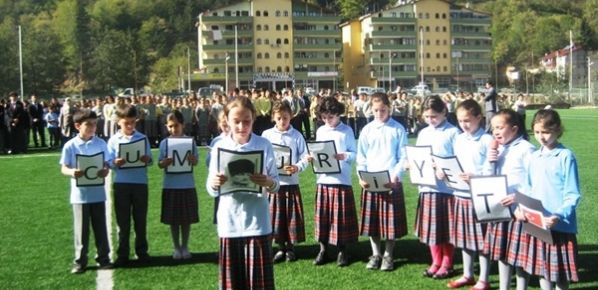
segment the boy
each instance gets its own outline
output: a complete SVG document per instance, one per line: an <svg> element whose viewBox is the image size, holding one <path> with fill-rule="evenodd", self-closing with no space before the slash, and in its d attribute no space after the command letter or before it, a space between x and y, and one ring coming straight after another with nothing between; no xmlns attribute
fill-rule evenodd
<svg viewBox="0 0 598 290"><path fill-rule="evenodd" d="M148 188L147 165L152 161L149 141L145 135L135 130L138 112L136 108L128 103L116 107L115 112L120 130L108 140L108 147L109 163L114 172L114 182L113 186L115 211L119 238L117 253L116 266L125 266L129 261L129 255L130 249L129 242L131 223L131 215L134 222L135 240L135 252L139 262L148 262L150 258L148 254L148 244L146 236L148 201ZM133 157L120 155L121 144L131 143L143 139L145 143L144 150L133 155ZM141 161L143 166L128 167L126 163L131 163Z"/></svg>
<svg viewBox="0 0 598 290"><path fill-rule="evenodd" d="M88 260L89 232L90 221L94 233L97 252L96 260L100 269L108 269L112 267L109 256L110 250L107 235L105 208L106 193L103 185L93 186L78 186L76 179L84 175L87 170L77 167L77 155L94 155L100 152L104 152L104 167L97 171L97 177L103 178L108 174L109 170L107 166L107 146L105 141L95 136L97 117L93 111L86 109L76 111L73 117L74 125L79 132L77 136L66 143L63 149L60 161L62 174L71 177L70 201L73 207L74 229L75 259L71 273L78 274L85 272Z"/></svg>

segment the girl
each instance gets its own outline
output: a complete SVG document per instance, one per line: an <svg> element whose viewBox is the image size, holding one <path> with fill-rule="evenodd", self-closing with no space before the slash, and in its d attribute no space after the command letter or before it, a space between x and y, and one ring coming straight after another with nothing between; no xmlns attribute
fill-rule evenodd
<svg viewBox="0 0 598 290"><path fill-rule="evenodd" d="M492 134L499 145L497 149L489 149L485 170L485 175L506 175L509 195L501 201L503 206L512 206L515 192L526 192L529 160L535 147L524 138L524 133L519 117L515 111L509 109L505 109L498 112L491 120ZM493 261L499 261L499 287L504 290L509 289L511 277L512 267L517 267L518 284L525 283L524 274L520 266L518 255L522 233L520 221L488 223L483 253Z"/></svg>
<svg viewBox="0 0 598 290"><path fill-rule="evenodd" d="M168 225L169 223L174 246L173 259L187 259L191 258L191 254L188 249L188 243L191 224L199 222L198 209L198 203L193 173L170 174L165 171L163 181L161 222ZM166 116L166 126L171 138L184 137L184 118L180 111L176 110ZM173 164L173 158L168 156L167 151L168 139L163 139L159 145L159 168L164 169ZM187 157L189 162L194 166L198 163L198 154L196 146L192 146L192 152Z"/></svg>
<svg viewBox="0 0 598 290"><path fill-rule="evenodd" d="M206 166L209 168L211 157L211 149L223 138L229 134L230 130L227 124L226 116L223 111L220 111L218 115L218 129L221 134L214 138L210 143L208 152L206 158ZM217 212L219 201L219 197L214 198L213 224L217 224Z"/></svg>
<svg viewBox="0 0 598 290"><path fill-rule="evenodd" d="M415 232L421 242L429 246L432 258L432 263L429 268L424 271L424 276L443 279L453 275L453 257L454 247L449 243L450 231L450 225L453 219L453 202L452 191L441 180L437 180L436 187L424 186L419 186L420 193L417 210ZM426 97L422 105L422 116L428 126L420 131L416 142L416 146L431 146L433 154L444 157L453 155L453 143L460 131L446 120L447 110L446 106L439 96Z"/></svg>
<svg viewBox="0 0 598 290"><path fill-rule="evenodd" d="M489 289L488 278L489 274L488 269L489 261L487 256L479 254L480 275L477 284L474 278L474 258L477 253L481 252L484 246L484 238L486 225L477 222L471 198L470 191L454 191L455 200L454 209L454 220L452 226L454 232L450 240L451 244L462 249L463 271L462 277L447 284L447 288L458 288L469 285L474 285L472 289ZM453 149L463 168L464 174L459 177L467 183L472 175L479 175L483 170L485 160L492 139L491 135L486 134L484 129L481 125L482 119L482 110L479 104L474 100L469 99L460 103L456 111L456 117L459 125L463 132L456 137Z"/></svg>
<svg viewBox="0 0 598 290"><path fill-rule="evenodd" d="M315 234L320 246L320 250L314 262L315 265L323 265L326 261L326 252L328 244L337 246L339 250L337 261L339 268L349 265L348 257L346 253L346 245L357 241L358 236L357 223L357 217L351 179L352 162L355 158L356 146L353 132L351 128L340 122L340 116L345 110L343 105L333 96L323 98L318 110L318 114L324 123L316 132L316 141L334 140L337 154L335 158L340 161L341 173L335 174L319 174L317 178L315 225ZM308 161L312 161L313 157L309 154Z"/></svg>
<svg viewBox="0 0 598 290"><path fill-rule="evenodd" d="M387 95L383 93L374 93L371 98L374 120L365 126L359 138L357 155L356 160L358 172L363 171L373 172L380 171L388 171L391 178L390 183L384 185L391 192L379 193L372 193L368 191L369 184L360 178L359 182L363 188L361 198L361 220L360 235L369 236L372 249L372 254L366 267L368 269L380 269L384 271L390 271L394 269L393 252L395 240L407 234L406 217L404 198L401 180L402 167L405 160L405 146L407 142L407 135L403 126L396 121L390 118L391 104ZM381 237L386 239L384 253L381 248Z"/></svg>
<svg viewBox="0 0 598 290"><path fill-rule="evenodd" d="M557 141L564 134L559 114L553 110L540 110L535 114L532 124L534 135L541 148L533 153L530 160L529 173L530 196L541 201L549 215L544 218L546 224L551 230L554 244L548 244L532 236L529 236L529 248L521 250L526 257L523 263L523 267L526 272L540 277L540 285L543 290L552 289L556 282L556 289L568 289L570 281L578 281L576 261L577 245L576 236L577 230L576 211L581 195L579 186L576 156L572 152ZM516 211L518 219L525 221L525 217L520 212Z"/></svg>
<svg viewBox="0 0 598 290"><path fill-rule="evenodd" d="M226 105L224 110L231 133L222 138L211 150L212 157L216 157L220 148L244 152L249 151L263 151L263 171L257 174L249 174L250 181L264 188L261 193L239 192L221 195L217 214L218 218L217 226L220 243L219 263L220 267L220 289L274 289L274 279L270 236L272 232L268 201L266 195L266 191L275 192L279 191L279 184L277 168L272 146L268 140L252 133L252 128L257 113L249 98L237 98ZM219 195L218 188L229 180L228 176L218 169L218 158L211 158L206 186L210 195L215 197Z"/></svg>
<svg viewBox="0 0 598 290"><path fill-rule="evenodd" d="M283 169L288 176L282 175L279 176L281 186L278 192L269 192L270 213L272 218L272 224L274 235L274 240L279 246L279 250L274 256L274 262L279 262L286 258L287 261L294 261L297 259L294 251L294 245L305 240L304 218L301 194L298 184L299 184L298 172L304 171L307 166L305 159L307 150L303 136L299 131L290 126L292 111L287 102L275 102L272 108L272 119L275 123L275 127L262 132L262 136L274 144L286 146L290 148L292 156L291 155L290 165L285 165L279 164L278 167Z"/></svg>

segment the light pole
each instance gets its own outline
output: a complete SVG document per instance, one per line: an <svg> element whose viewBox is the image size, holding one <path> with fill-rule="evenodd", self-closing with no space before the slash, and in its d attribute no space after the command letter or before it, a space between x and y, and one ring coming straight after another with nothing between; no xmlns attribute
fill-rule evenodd
<svg viewBox="0 0 598 290"><path fill-rule="evenodd" d="M229 90L229 84L228 67L228 62L230 58L229 53L228 55L228 51L225 55L225 93L228 98Z"/></svg>
<svg viewBox="0 0 598 290"><path fill-rule="evenodd" d="M420 71L421 69L420 78L421 76L420 82L423 86L424 82L424 42L423 31L423 27L422 25L419 29L420 35Z"/></svg>
<svg viewBox="0 0 598 290"><path fill-rule="evenodd" d="M591 65L593 64L590 57L587 57L587 71L588 69L587 78L588 96L588 103L591 104L592 104L593 95L591 83Z"/></svg>
<svg viewBox="0 0 598 290"><path fill-rule="evenodd" d="M388 51L389 57L389 63L388 61L389 68L388 66L389 72L389 86L388 91L392 91L392 55L391 50Z"/></svg>
<svg viewBox="0 0 598 290"><path fill-rule="evenodd" d="M23 70L22 51L22 32L20 24L18 27L19 48L19 58L20 78L20 97L22 101L24 99L24 95L23 76Z"/></svg>

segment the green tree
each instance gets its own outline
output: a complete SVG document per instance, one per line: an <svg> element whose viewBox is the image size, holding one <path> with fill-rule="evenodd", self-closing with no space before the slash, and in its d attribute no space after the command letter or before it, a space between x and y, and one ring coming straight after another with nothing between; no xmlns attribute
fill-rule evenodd
<svg viewBox="0 0 598 290"><path fill-rule="evenodd" d="M9 91L18 91L19 87L19 70L18 47L18 37L17 24L12 17L6 17L0 24L0 96L5 97Z"/></svg>
<svg viewBox="0 0 598 290"><path fill-rule="evenodd" d="M134 85L135 81L136 61L135 63L136 53L131 44L130 35L124 32L116 30L106 30L101 34L100 38L95 41L98 44L93 51L91 57L91 73L94 77L91 83L93 89L103 91L108 91L114 87L130 87Z"/></svg>

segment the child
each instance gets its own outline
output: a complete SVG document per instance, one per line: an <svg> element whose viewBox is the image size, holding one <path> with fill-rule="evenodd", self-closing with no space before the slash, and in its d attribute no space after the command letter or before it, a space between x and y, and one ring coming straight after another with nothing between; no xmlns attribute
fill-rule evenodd
<svg viewBox="0 0 598 290"><path fill-rule="evenodd" d="M50 139L50 148L52 149L60 145L60 129L58 125L58 121L59 113L58 107L55 105L51 105L50 110L44 117L47 124L47 127Z"/></svg>
<svg viewBox="0 0 598 290"><path fill-rule="evenodd" d="M506 175L509 195L500 202L504 206L512 206L515 192L526 192L529 161L532 153L536 148L524 138L523 128L520 124L520 118L514 110L504 109L495 114L491 121L492 134L499 145L497 150L490 148L484 170L486 175ZM511 277L512 267L517 267L518 284L525 283L524 273L520 267L520 259L517 259L522 235L521 223L517 221L488 223L483 253L493 261L499 261L499 289L509 289Z"/></svg>
<svg viewBox="0 0 598 290"><path fill-rule="evenodd" d="M83 273L86 269L88 260L89 234L89 224L91 223L95 238L97 253L96 259L100 269L108 269L112 267L109 256L110 252L107 232L105 206L106 194L104 186L77 186L76 178L83 176L84 172L82 168L78 168L76 156L80 154L85 155L94 155L100 152L106 153L107 149L105 141L95 136L97 117L93 110L77 110L73 116L74 126L79 132L77 136L66 143L63 149L60 161L62 174L71 177L70 201L73 209L74 227L75 259L71 273L76 274ZM97 171L97 177L104 178L110 171L106 165ZM104 158L105 165L108 160L105 153Z"/></svg>
<svg viewBox="0 0 598 290"><path fill-rule="evenodd" d="M211 150L219 141L230 133L230 129L227 124L227 117L224 113L224 111L220 111L218 114L218 124L217 124L220 135L211 140L209 147L206 158L206 166L209 168L211 157ZM214 198L213 224L217 224L217 212L219 200L219 197Z"/></svg>
<svg viewBox="0 0 598 290"><path fill-rule="evenodd" d="M358 172L363 171L373 172L380 171L388 171L391 178L390 183L384 185L390 192L374 193L368 191L369 184L360 178L359 182L363 188L361 198L361 222L360 235L369 236L372 249L372 254L366 267L368 269L380 269L384 271L390 271L394 269L393 252L395 240L407 234L405 203L401 181L402 166L405 160L405 146L407 142L407 135L403 126L390 117L391 104L387 95L383 93L376 93L371 96L372 110L375 119L365 126L359 138L357 155L356 160ZM384 253L381 248L381 237L386 239Z"/></svg>
<svg viewBox="0 0 598 290"><path fill-rule="evenodd" d="M578 281L576 260L577 246L576 236L577 230L576 211L581 195L580 191L576 158L572 151L559 143L558 139L562 136L563 130L559 114L553 110L540 110L535 114L532 124L534 135L542 147L533 153L530 160L528 181L531 188L529 192L530 196L541 201L548 214L544 219L546 224L551 230L554 244L548 244L533 236L529 236L529 248L522 250L525 259L522 266L526 272L540 277L540 285L543 290L552 289L556 282L556 289L568 289L570 281ZM525 220L525 216L516 210L518 219Z"/></svg>
<svg viewBox="0 0 598 290"><path fill-rule="evenodd" d="M115 113L120 130L111 137L108 142L108 148L110 164L115 173L113 186L115 211L118 228L119 242L116 262L117 266L125 266L129 261L129 255L130 249L129 242L131 223L131 215L134 222L135 240L135 252L140 262L148 262L150 258L148 251L148 244L146 235L148 202L148 186L147 167L152 161L149 141L145 135L135 130L135 126L137 119L137 109L130 104L121 104L115 108ZM120 168L128 162L125 158L119 157L120 144L134 142L145 138L145 155L138 157L146 166L135 168Z"/></svg>
<svg viewBox="0 0 598 290"><path fill-rule="evenodd" d="M454 232L450 241L452 245L462 249L463 271L463 276L447 284L447 288L458 288L469 285L474 285L471 289L476 290L489 289L490 285L488 281L489 271L489 261L487 256L480 254L479 259L480 272L478 283L474 278L474 256L483 250L486 225L477 222L470 192L455 190L454 219L452 226ZM462 180L469 183L470 177L474 175L478 175L482 172L492 137L486 133L482 125L482 110L479 104L474 100L469 99L460 103L456 111L456 117L459 125L463 132L456 137L453 149L463 168L464 174L460 176Z"/></svg>
<svg viewBox="0 0 598 290"><path fill-rule="evenodd" d="M316 132L316 141L334 140L337 154L335 158L340 161L341 173L335 174L319 174L317 178L315 225L317 239L320 245L320 250L314 262L315 265L323 265L326 261L327 244L338 246L337 266L341 267L347 266L349 262L346 250L346 245L357 241L358 236L357 217L351 179L352 163L355 157L356 145L352 129L346 125L340 122L340 116L345 110L343 105L332 96L323 98L318 110L318 114L324 123ZM308 156L308 161L313 161L313 156Z"/></svg>
<svg viewBox="0 0 598 290"><path fill-rule="evenodd" d="M432 265L424 272L424 276L440 279L447 278L453 274L453 257L454 247L450 243L450 225L453 219L453 201L452 191L441 180L437 180L436 187L424 186L419 186L420 193L418 203L415 232L420 241L428 245L432 256ZM433 154L444 157L453 156L453 144L456 137L459 133L458 129L448 122L446 118L447 112L446 106L439 96L426 97L422 105L422 116L428 126L420 131L416 142L416 146L431 146Z"/></svg>
<svg viewBox="0 0 598 290"><path fill-rule="evenodd" d="M198 203L193 173L184 173L170 174L165 171L163 182L161 222L168 225L169 223L174 246L173 259L190 259L191 255L188 249L188 243L190 231L190 224L199 222L198 211ZM176 110L166 116L167 123L166 124L170 137L183 137L184 120L182 114ZM167 156L167 149L168 139L163 139L159 145L159 167L165 169L173 163L173 158ZM198 163L198 154L196 146L192 146L192 151L187 158L191 165L194 166Z"/></svg>
<svg viewBox="0 0 598 290"><path fill-rule="evenodd" d="M269 192L270 213L272 218L272 223L274 235L274 240L279 246L279 250L274 256L274 262L279 262L286 258L287 261L294 261L297 259L294 251L294 247L297 243L305 241L305 236L303 207L299 185L298 172L304 171L308 164L305 161L306 151L306 144L302 135L299 131L290 126L292 111L287 102L277 102L273 105L272 112L272 119L276 126L263 132L262 136L274 144L290 147L292 156L291 155L290 165L284 165L283 169L288 176L283 175L279 176L281 186L279 192Z"/></svg>
<svg viewBox="0 0 598 290"><path fill-rule="evenodd" d="M278 172L272 146L268 140L252 133L252 129L256 114L255 109L248 98L238 98L227 104L224 110L231 133L222 138L211 150L212 157L216 157L220 148L239 151L263 151L263 171L258 174L251 174L250 181L264 188L261 193L238 192L220 196L220 203L218 209L218 234L220 238L220 252L219 256L220 274L220 289L274 289L274 278L270 236L272 231L266 191L277 192L279 188ZM218 170L218 158L211 158L209 168L209 172L206 187L210 195L215 197L219 195L219 187L229 179L222 170Z"/></svg>

